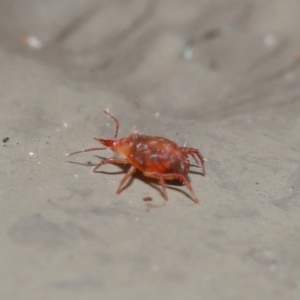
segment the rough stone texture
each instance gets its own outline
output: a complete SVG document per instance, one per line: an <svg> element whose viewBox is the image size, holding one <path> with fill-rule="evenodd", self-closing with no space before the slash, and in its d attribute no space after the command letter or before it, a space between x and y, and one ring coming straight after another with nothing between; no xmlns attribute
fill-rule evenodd
<svg viewBox="0 0 300 300"><path fill-rule="evenodd" d="M2 0L0 4L0 131L2 135L0 182L0 298L8 300L59 299L68 300L97 299L152 299L208 299L249 300L300 299L300 84L300 34L300 1L260 0L130 0L84 1ZM137 174L119 196L115 192L126 168L105 166L96 175L89 170L100 158L114 156L109 150L66 157L65 153L98 145L92 137L113 137L114 124L101 112L108 108L120 121L120 136L130 135L136 128L141 133L167 137L179 143L199 148L206 158L207 176L203 178L194 166L190 178L201 203L200 207L194 204L184 186L170 185L168 191L170 201L165 207L148 211L143 197L151 196L156 204L164 203L159 185Z"/></svg>

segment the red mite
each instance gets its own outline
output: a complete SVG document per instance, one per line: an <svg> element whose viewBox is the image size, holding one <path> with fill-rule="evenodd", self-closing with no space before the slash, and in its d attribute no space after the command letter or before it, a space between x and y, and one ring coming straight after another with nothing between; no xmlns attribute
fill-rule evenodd
<svg viewBox="0 0 300 300"><path fill-rule="evenodd" d="M96 172L97 169L104 164L130 164L131 166L129 170L121 181L116 193L118 194L122 191L122 187L128 178L138 169L147 177L156 178L159 182L162 188L164 197L167 202L168 199L165 181L176 180L182 181L187 187L191 193L195 204L199 202L187 177L190 166L188 155L191 155L199 166L201 162L202 172L205 176L204 158L198 149L194 148L188 148L179 146L175 143L165 138L159 137L134 134L124 138L117 139L119 127L119 121L107 111L103 111L115 121L116 127L114 139L109 139L93 138L105 146L125 157L126 158L114 158L104 159L94 167L93 172ZM102 150L106 148L91 148L71 153L68 156L79 153L97 150Z"/></svg>

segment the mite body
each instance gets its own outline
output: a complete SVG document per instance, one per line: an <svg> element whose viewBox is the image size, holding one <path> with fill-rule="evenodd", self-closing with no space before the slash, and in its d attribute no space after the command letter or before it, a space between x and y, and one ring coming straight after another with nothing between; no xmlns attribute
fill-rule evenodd
<svg viewBox="0 0 300 300"><path fill-rule="evenodd" d="M121 181L116 193L119 194L128 178L132 176L137 168L147 177L156 178L162 187L164 199L168 200L165 181L176 180L182 181L187 187L191 193L195 203L199 203L187 176L189 171L190 165L188 156L191 155L198 165L201 165L203 175L205 175L204 159L199 150L195 148L188 148L179 146L175 143L165 138L159 137L134 134L124 138L117 139L119 124L118 120L106 111L103 111L115 121L116 125L116 129L114 139L93 138L105 146L118 153L125 158L115 158L105 159L93 168L94 173L102 164L130 164L131 167ZM106 149L104 148L91 148L68 154L73 155L79 153Z"/></svg>

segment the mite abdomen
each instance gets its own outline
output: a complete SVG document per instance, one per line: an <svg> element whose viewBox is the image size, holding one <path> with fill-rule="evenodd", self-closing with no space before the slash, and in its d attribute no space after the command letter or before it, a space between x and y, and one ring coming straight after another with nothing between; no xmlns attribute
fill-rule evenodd
<svg viewBox="0 0 300 300"><path fill-rule="evenodd" d="M128 157L129 160L134 166L142 171L153 172L158 172L164 174L172 173L187 174L189 170L189 165L187 157L175 143L171 141L164 138L153 137L141 135L142 136L136 136L132 144L131 150L132 150L130 157Z"/></svg>

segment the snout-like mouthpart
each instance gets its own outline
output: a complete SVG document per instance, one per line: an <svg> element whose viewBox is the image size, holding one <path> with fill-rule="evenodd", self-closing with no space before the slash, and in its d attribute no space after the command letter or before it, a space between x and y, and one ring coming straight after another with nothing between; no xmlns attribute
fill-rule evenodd
<svg viewBox="0 0 300 300"><path fill-rule="evenodd" d="M114 148L114 140L110 140L98 138L93 138L96 140L103 144L103 145L112 149Z"/></svg>

